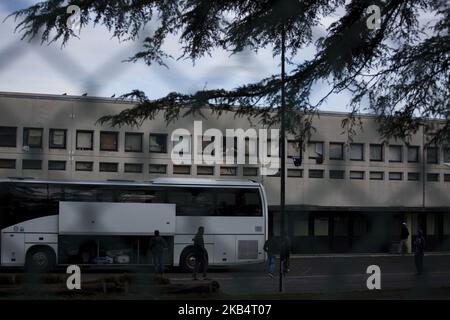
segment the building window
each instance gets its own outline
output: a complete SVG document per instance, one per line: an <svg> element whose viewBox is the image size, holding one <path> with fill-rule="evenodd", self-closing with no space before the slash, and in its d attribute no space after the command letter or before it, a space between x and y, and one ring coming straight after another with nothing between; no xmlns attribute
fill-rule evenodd
<svg viewBox="0 0 450 320"><path fill-rule="evenodd" d="M383 145L381 144L370 144L370 161L383 161Z"/></svg>
<svg viewBox="0 0 450 320"><path fill-rule="evenodd" d="M212 166L197 166L197 175L214 175L214 167Z"/></svg>
<svg viewBox="0 0 450 320"><path fill-rule="evenodd" d="M15 169L16 167L16 160L14 159L0 159L0 169Z"/></svg>
<svg viewBox="0 0 450 320"><path fill-rule="evenodd" d="M389 172L389 180L402 180L403 178L403 173L401 172Z"/></svg>
<svg viewBox="0 0 450 320"><path fill-rule="evenodd" d="M369 174L370 181L371 180L383 180L384 178L384 172L380 171L371 171Z"/></svg>
<svg viewBox="0 0 450 320"><path fill-rule="evenodd" d="M317 162L321 162L323 159L324 154L323 149L323 142L309 142L308 145L309 159L315 159L319 161Z"/></svg>
<svg viewBox="0 0 450 320"><path fill-rule="evenodd" d="M15 127L0 127L0 147L16 147L17 133L17 128Z"/></svg>
<svg viewBox="0 0 450 320"><path fill-rule="evenodd" d="M402 146L400 145L390 145L389 148L389 162L402 162L403 157L402 156Z"/></svg>
<svg viewBox="0 0 450 320"><path fill-rule="evenodd" d="M355 179L360 180L364 179L364 171L350 171L350 179Z"/></svg>
<svg viewBox="0 0 450 320"><path fill-rule="evenodd" d="M236 176L237 174L237 167L220 167L220 175L223 176Z"/></svg>
<svg viewBox="0 0 450 320"><path fill-rule="evenodd" d="M166 153L167 151L167 134L150 134L149 143L149 152L156 153Z"/></svg>
<svg viewBox="0 0 450 320"><path fill-rule="evenodd" d="M449 164L450 164L450 147L447 147L443 149L443 162Z"/></svg>
<svg viewBox="0 0 450 320"><path fill-rule="evenodd" d="M450 182L450 174L444 174L444 181L446 182Z"/></svg>
<svg viewBox="0 0 450 320"><path fill-rule="evenodd" d="M332 179L344 179L345 175L345 171L343 170L330 170L329 173L329 178Z"/></svg>
<svg viewBox="0 0 450 320"><path fill-rule="evenodd" d="M100 162L99 167L99 171L102 172L118 172L118 163L104 162Z"/></svg>
<svg viewBox="0 0 450 320"><path fill-rule="evenodd" d="M301 169L287 169L287 176L289 177L298 178L302 178L303 176L303 170Z"/></svg>
<svg viewBox="0 0 450 320"><path fill-rule="evenodd" d="M173 168L173 174L182 174L189 175L191 172L191 167L187 165L174 165Z"/></svg>
<svg viewBox="0 0 450 320"><path fill-rule="evenodd" d="M103 131L101 132L100 133L100 150L103 151L118 151L118 132L111 132Z"/></svg>
<svg viewBox="0 0 450 320"><path fill-rule="evenodd" d="M167 172L167 165L163 164L150 164L149 167L149 173L152 174L166 174Z"/></svg>
<svg viewBox="0 0 450 320"><path fill-rule="evenodd" d="M54 149L66 149L66 140L67 130L63 129L50 129L49 134L49 148Z"/></svg>
<svg viewBox="0 0 450 320"><path fill-rule="evenodd" d="M30 148L42 148L43 134L43 129L41 128L24 128L23 144L24 146L28 146Z"/></svg>
<svg viewBox="0 0 450 320"><path fill-rule="evenodd" d="M23 160L22 163L22 169L35 170L41 170L42 168L42 160Z"/></svg>
<svg viewBox="0 0 450 320"><path fill-rule="evenodd" d="M79 150L93 150L93 137L94 133L93 131L77 130L76 139L76 149Z"/></svg>
<svg viewBox="0 0 450 320"><path fill-rule="evenodd" d="M141 133L125 133L125 151L128 152L141 152L143 151L142 144L143 138L143 134Z"/></svg>
<svg viewBox="0 0 450 320"><path fill-rule="evenodd" d="M408 172L408 181L419 181L420 179L420 173L416 172Z"/></svg>
<svg viewBox="0 0 450 320"><path fill-rule="evenodd" d="M408 162L412 163L416 163L419 162L419 150L420 150L419 146L408 146Z"/></svg>
<svg viewBox="0 0 450 320"><path fill-rule="evenodd" d="M139 163L125 163L124 166L124 172L127 173L142 173L143 171L143 164Z"/></svg>
<svg viewBox="0 0 450 320"><path fill-rule="evenodd" d="M343 143L339 143L331 142L329 145L329 159L332 160L343 160L344 158L344 145Z"/></svg>
<svg viewBox="0 0 450 320"><path fill-rule="evenodd" d="M427 163L430 164L438 164L439 162L439 149L436 147L427 147L426 150L426 155Z"/></svg>
<svg viewBox="0 0 450 320"><path fill-rule="evenodd" d="M258 168L252 167L244 167L243 170L243 176L257 176L258 174Z"/></svg>
<svg viewBox="0 0 450 320"><path fill-rule="evenodd" d="M427 181L434 182L438 182L439 180L439 173L427 173Z"/></svg>
<svg viewBox="0 0 450 320"><path fill-rule="evenodd" d="M299 141L293 140L289 140L287 143L287 157L290 158L297 157L301 157L301 154L302 150Z"/></svg>
<svg viewBox="0 0 450 320"><path fill-rule="evenodd" d="M365 160L364 159L364 144L358 143L351 143L350 146L350 160L361 161Z"/></svg>
<svg viewBox="0 0 450 320"><path fill-rule="evenodd" d="M93 162L79 161L77 161L75 166L75 170L78 171L93 171Z"/></svg>
<svg viewBox="0 0 450 320"><path fill-rule="evenodd" d="M55 161L52 160L48 161L48 170L66 171L66 161Z"/></svg>
<svg viewBox="0 0 450 320"><path fill-rule="evenodd" d="M309 178L323 178L324 176L324 170L310 169L309 172Z"/></svg>

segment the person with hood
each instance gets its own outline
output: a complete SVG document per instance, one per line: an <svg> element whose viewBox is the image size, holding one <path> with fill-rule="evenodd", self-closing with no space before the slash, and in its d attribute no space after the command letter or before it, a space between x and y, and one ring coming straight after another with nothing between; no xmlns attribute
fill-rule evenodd
<svg viewBox="0 0 450 320"><path fill-rule="evenodd" d="M206 271L208 262L208 255L204 245L204 240L203 236L204 232L204 227L200 226L193 240L194 250L195 264L193 272L193 279L198 281L197 274L200 270L203 274L203 279L207 279Z"/></svg>
<svg viewBox="0 0 450 320"><path fill-rule="evenodd" d="M415 264L417 272L417 275L421 275L423 272L423 260L426 243L425 240L422 229L421 231L420 229L417 236L415 240Z"/></svg>
<svg viewBox="0 0 450 320"><path fill-rule="evenodd" d="M407 252L408 251L407 244L410 233L409 232L406 222L403 222L401 228L400 240L399 249L399 253L403 254L404 253L404 249L405 247Z"/></svg>

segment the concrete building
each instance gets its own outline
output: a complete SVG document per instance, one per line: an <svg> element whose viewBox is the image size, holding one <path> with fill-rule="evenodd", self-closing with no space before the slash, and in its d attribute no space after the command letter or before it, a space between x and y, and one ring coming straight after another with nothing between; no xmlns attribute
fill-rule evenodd
<svg viewBox="0 0 450 320"><path fill-rule="evenodd" d="M376 252L394 250L399 239L401 222L406 221L413 237L421 229L427 234L428 250L450 250L450 146L423 147L428 137L420 129L407 144L403 141L383 141L378 133L375 118L369 115L361 115L362 129L358 127L351 143L341 124L346 115L341 113L323 112L312 123L316 129L303 151L294 147L298 143L288 136L287 159L286 198L288 221L288 232L292 240L294 252ZM95 123L101 116L116 113L133 106L133 102L100 98L2 92L0 98L0 177L24 177L84 180L105 180L109 179L146 180L162 176L182 176L251 179L261 181L267 190L270 213L270 233L279 236L279 175L261 176L257 165L173 165L170 156L172 146L170 135L174 129L183 128L193 131L194 120L203 120L203 130L214 128L224 131L228 128L247 128L258 127L257 120L251 123L245 118L235 118L232 112L217 117L208 115L209 111L205 110L206 119L188 116L168 125L164 121L162 114L138 127L113 128ZM294 165L293 156L302 158L300 166Z"/></svg>

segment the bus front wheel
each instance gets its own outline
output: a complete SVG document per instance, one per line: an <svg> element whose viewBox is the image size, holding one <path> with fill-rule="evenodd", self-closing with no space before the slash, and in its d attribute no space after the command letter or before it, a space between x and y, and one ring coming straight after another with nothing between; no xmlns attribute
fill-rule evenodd
<svg viewBox="0 0 450 320"><path fill-rule="evenodd" d="M30 249L27 253L26 260L26 270L30 272L35 272L39 273L46 272L50 271L55 266L56 260L55 254L53 250L48 247L41 246L39 247L34 247Z"/></svg>

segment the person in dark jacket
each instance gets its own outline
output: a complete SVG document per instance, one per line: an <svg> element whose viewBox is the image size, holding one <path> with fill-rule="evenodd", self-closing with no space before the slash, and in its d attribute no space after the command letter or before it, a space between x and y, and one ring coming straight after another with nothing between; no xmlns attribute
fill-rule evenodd
<svg viewBox="0 0 450 320"><path fill-rule="evenodd" d="M278 244L278 243L275 238L270 238L265 242L264 246L264 250L267 254L268 262L268 273L269 277L273 278L275 270L276 257L276 253L279 251Z"/></svg>
<svg viewBox="0 0 450 320"><path fill-rule="evenodd" d="M164 264L163 259L164 249L167 248L167 244L165 240L160 236L160 234L159 230L155 230L154 235L151 239L149 245L149 249L151 250L155 269L155 272L161 275L163 274L164 270Z"/></svg>
<svg viewBox="0 0 450 320"><path fill-rule="evenodd" d="M195 264L193 272L193 279L198 281L197 274L200 270L203 274L203 279L207 279L206 271L208 263L208 255L204 245L204 240L203 236L204 232L204 227L200 226L194 238L193 237L194 250Z"/></svg>
<svg viewBox="0 0 450 320"><path fill-rule="evenodd" d="M408 250L407 245L408 239L410 234L406 223L404 222L403 222L401 227L401 231L399 249L399 253L404 253L404 249L405 247L407 252Z"/></svg>
<svg viewBox="0 0 450 320"><path fill-rule="evenodd" d="M423 260L426 243L425 240L422 230L419 230L415 242L415 263L417 271L417 275L421 275L423 272Z"/></svg>

